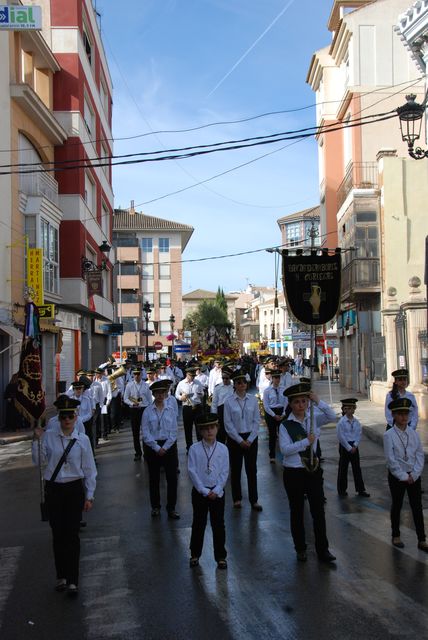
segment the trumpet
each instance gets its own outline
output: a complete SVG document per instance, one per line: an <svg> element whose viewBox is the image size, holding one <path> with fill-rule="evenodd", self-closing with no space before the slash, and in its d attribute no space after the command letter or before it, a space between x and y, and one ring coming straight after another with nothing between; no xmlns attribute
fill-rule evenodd
<svg viewBox="0 0 428 640"><path fill-rule="evenodd" d="M140 403L142 400L142 398L140 397L137 398L132 396L129 396L129 400L135 404L140 404Z"/></svg>
<svg viewBox="0 0 428 640"><path fill-rule="evenodd" d="M108 379L110 383L112 391L114 391L117 389L117 385L116 381L117 379L126 375L126 370L125 368L122 364L115 372L108 376Z"/></svg>

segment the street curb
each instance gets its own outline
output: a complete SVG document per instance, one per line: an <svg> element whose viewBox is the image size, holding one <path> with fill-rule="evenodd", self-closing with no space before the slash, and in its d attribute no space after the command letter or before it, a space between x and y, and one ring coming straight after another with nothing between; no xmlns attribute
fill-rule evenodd
<svg viewBox="0 0 428 640"><path fill-rule="evenodd" d="M28 441L33 439L33 434L31 433L23 433L23 434L8 436L5 438L1 438L0 436L0 445L6 445L23 441Z"/></svg>

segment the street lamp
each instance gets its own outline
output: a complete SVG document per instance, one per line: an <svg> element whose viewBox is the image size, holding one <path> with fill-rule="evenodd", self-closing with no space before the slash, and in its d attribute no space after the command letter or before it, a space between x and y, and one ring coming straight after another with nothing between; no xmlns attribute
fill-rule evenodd
<svg viewBox="0 0 428 640"><path fill-rule="evenodd" d="M174 348L175 336L174 332L175 320L175 316L172 314L171 314L169 319L171 331L172 339L171 354L173 359L174 357Z"/></svg>
<svg viewBox="0 0 428 640"><path fill-rule="evenodd" d="M148 327L150 314L151 312L151 308L150 304L146 299L146 301L143 306L143 309L145 321L145 333L146 341L145 345L146 357L146 363L149 363L149 348L148 343L149 331Z"/></svg>
<svg viewBox="0 0 428 640"><path fill-rule="evenodd" d="M415 102L416 94L411 94L406 96L406 104L396 109L399 117L402 140L408 144L408 153L412 158L417 159L428 158L428 151L424 151L421 147L414 148L414 144L420 137L423 116L426 108L425 101L422 105Z"/></svg>

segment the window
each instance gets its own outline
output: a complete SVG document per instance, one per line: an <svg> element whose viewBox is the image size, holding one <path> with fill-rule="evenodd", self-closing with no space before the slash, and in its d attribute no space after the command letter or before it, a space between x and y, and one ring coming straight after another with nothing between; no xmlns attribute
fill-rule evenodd
<svg viewBox="0 0 428 640"><path fill-rule="evenodd" d="M124 291L122 290L120 295L122 304L129 303L138 303L139 301L139 294L134 291Z"/></svg>
<svg viewBox="0 0 428 640"><path fill-rule="evenodd" d="M108 119L108 104L109 106L108 97L108 93L104 80L102 79L100 83L100 97L104 112Z"/></svg>
<svg viewBox="0 0 428 640"><path fill-rule="evenodd" d="M301 225L298 221L297 223L292 223L288 224L286 228L287 244L290 246L294 246L298 245L302 243L301 232Z"/></svg>
<svg viewBox="0 0 428 640"><path fill-rule="evenodd" d="M160 263L159 266L159 279L170 279L170 264Z"/></svg>
<svg viewBox="0 0 428 640"><path fill-rule="evenodd" d="M90 103L89 99L85 94L84 99L84 121L88 132L90 136L95 136L95 117L94 112Z"/></svg>
<svg viewBox="0 0 428 640"><path fill-rule="evenodd" d="M168 253L169 251L169 238L159 238L159 252L162 253Z"/></svg>
<svg viewBox="0 0 428 640"><path fill-rule="evenodd" d="M154 296L153 292L146 292L142 294L142 304L144 305L145 302L148 302L153 310L154 304Z"/></svg>
<svg viewBox="0 0 428 640"><path fill-rule="evenodd" d="M135 318L122 318L123 327L123 331L126 332L135 332L139 330L138 325L138 318L133 317Z"/></svg>
<svg viewBox="0 0 428 640"><path fill-rule="evenodd" d="M153 249L153 242L152 238L141 238L141 247L142 251L147 253L151 253Z"/></svg>
<svg viewBox="0 0 428 640"><path fill-rule="evenodd" d="M139 271L137 265L133 263L129 264L120 263L120 271L121 275L138 275Z"/></svg>
<svg viewBox="0 0 428 640"><path fill-rule="evenodd" d="M169 292L161 292L159 295L159 307L162 308L170 308L171 304L171 296Z"/></svg>
<svg viewBox="0 0 428 640"><path fill-rule="evenodd" d="M101 160L102 164L102 168L103 172L107 178L108 180L109 178L110 166L110 156L111 156L110 152L107 147L104 143L101 143L101 154L103 159Z"/></svg>
<svg viewBox="0 0 428 640"><path fill-rule="evenodd" d="M95 214L95 200L96 188L94 183L87 172L85 175L85 191L84 196L85 202L88 208L93 215Z"/></svg>
<svg viewBox="0 0 428 640"><path fill-rule="evenodd" d="M108 238L110 234L110 214L109 210L107 206L103 201L102 204L102 211L101 226L103 233L106 238Z"/></svg>
<svg viewBox="0 0 428 640"><path fill-rule="evenodd" d="M142 266L142 279L145 280L152 280L154 276L153 275L153 264L146 264Z"/></svg>
<svg viewBox="0 0 428 640"><path fill-rule="evenodd" d="M82 36L84 49L88 58L89 62L92 66L93 57L92 48L92 43L90 38L89 35L88 29L85 23L83 23L83 31Z"/></svg>
<svg viewBox="0 0 428 640"><path fill-rule="evenodd" d="M356 213L356 221L357 223L361 223L376 222L377 218L376 211L369 211L363 212L361 211Z"/></svg>
<svg viewBox="0 0 428 640"><path fill-rule="evenodd" d="M59 262L58 239L58 229L49 222L41 218L41 237L43 253L43 263L44 285L44 290L55 294L59 293Z"/></svg>
<svg viewBox="0 0 428 640"><path fill-rule="evenodd" d="M116 233L112 235L114 244L118 247L138 247L138 240L136 236L132 235L124 235Z"/></svg>
<svg viewBox="0 0 428 640"><path fill-rule="evenodd" d="M159 335L164 336L166 336L170 334L171 332L170 322L160 322L159 325Z"/></svg>

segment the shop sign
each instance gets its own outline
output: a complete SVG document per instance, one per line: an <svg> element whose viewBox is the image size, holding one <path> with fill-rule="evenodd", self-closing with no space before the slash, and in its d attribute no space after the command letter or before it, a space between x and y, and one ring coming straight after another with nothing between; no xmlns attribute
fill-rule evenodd
<svg viewBox="0 0 428 640"><path fill-rule="evenodd" d="M15 31L30 30L42 30L42 14L41 7L32 5L31 6L11 5L0 5L0 30L11 30Z"/></svg>

